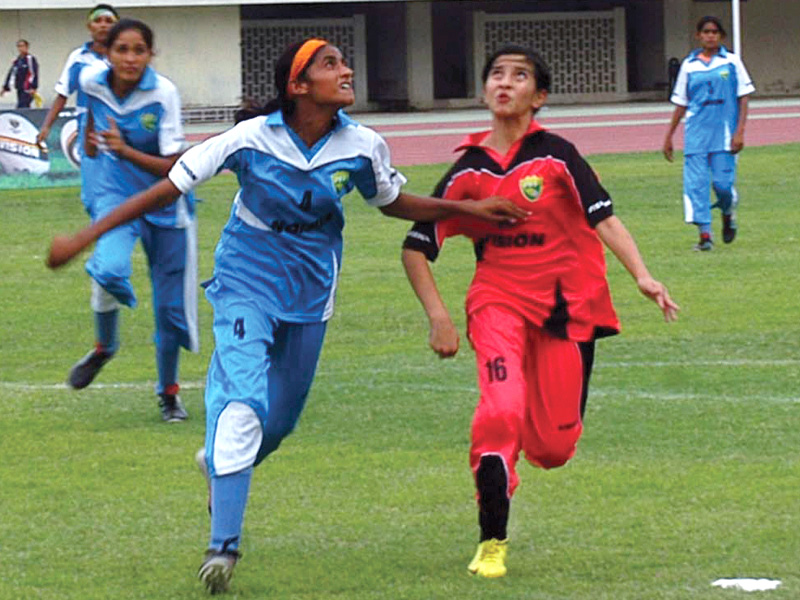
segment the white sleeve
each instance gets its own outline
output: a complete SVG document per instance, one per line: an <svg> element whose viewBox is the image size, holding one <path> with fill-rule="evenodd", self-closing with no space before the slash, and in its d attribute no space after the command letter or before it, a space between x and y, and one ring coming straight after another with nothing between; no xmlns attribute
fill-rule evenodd
<svg viewBox="0 0 800 600"><path fill-rule="evenodd" d="M179 153L184 147L185 139L182 126L182 122L180 98L177 88L170 82L164 79L164 97L162 101L164 111L159 127L159 149L161 156L169 156Z"/></svg>
<svg viewBox="0 0 800 600"><path fill-rule="evenodd" d="M687 70L686 67L687 62L685 59L681 65L674 87L671 94L670 101L674 104L684 107L688 106L689 102L687 90L688 82Z"/></svg>
<svg viewBox="0 0 800 600"><path fill-rule="evenodd" d="M364 190L360 190L370 206L381 207L390 204L396 200L400 193L402 187L407 181L405 177L391 165L389 148L385 140L379 135L373 132L374 138L371 160L375 186L374 193L370 196Z"/></svg>
<svg viewBox="0 0 800 600"><path fill-rule="evenodd" d="M72 72L72 68L76 61L75 62L76 53L80 50L76 50L71 52L65 63L61 74L53 89L57 94L67 98L75 91L77 82L74 77Z"/></svg>
<svg viewBox="0 0 800 600"><path fill-rule="evenodd" d="M247 132L241 125L247 125L250 121L245 121L237 126L192 147L183 154L169 172L168 177L172 182L182 193L186 193L201 183L211 178L224 166L227 159L235 152L243 146L243 134Z"/></svg>
<svg viewBox="0 0 800 600"><path fill-rule="evenodd" d="M737 88L737 97L741 97L755 92L755 88L751 78L742 61L738 55L734 55L734 63L736 70L736 74L738 83Z"/></svg>
<svg viewBox="0 0 800 600"><path fill-rule="evenodd" d="M96 97L102 94L102 85L96 81L101 72L111 68L104 64L98 64L96 65L86 66L81 69L76 79L76 83L72 91L79 89L83 91L87 95Z"/></svg>

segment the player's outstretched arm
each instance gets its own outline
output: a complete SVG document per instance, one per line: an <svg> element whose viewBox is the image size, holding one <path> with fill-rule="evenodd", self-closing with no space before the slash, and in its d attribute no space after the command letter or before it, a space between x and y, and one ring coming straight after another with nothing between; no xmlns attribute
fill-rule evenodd
<svg viewBox="0 0 800 600"><path fill-rule="evenodd" d="M642 294L654 301L660 308L667 322L675 321L680 308L671 298L666 287L651 276L644 262L633 238L625 226L617 217L613 215L597 224L596 231L603 242L615 255L635 280Z"/></svg>
<svg viewBox="0 0 800 600"><path fill-rule="evenodd" d="M380 209L385 215L413 221L430 222L457 216L470 216L493 222L514 222L525 218L530 214L507 199L499 197L492 197L481 200L461 200L457 201L413 195L401 192L395 201L385 206Z"/></svg>
<svg viewBox="0 0 800 600"><path fill-rule="evenodd" d="M421 303L429 320L429 347L442 358L447 358L455 356L459 348L459 337L458 332L443 301L436 285L434 277L424 253L409 249L403 249L402 260L405 271L410 283Z"/></svg>
<svg viewBox="0 0 800 600"><path fill-rule="evenodd" d="M129 198L104 217L71 236L57 236L53 238L46 263L49 268L54 269L65 265L86 248L108 231L137 218L153 210L171 204L182 194L169 179L162 179L151 187Z"/></svg>

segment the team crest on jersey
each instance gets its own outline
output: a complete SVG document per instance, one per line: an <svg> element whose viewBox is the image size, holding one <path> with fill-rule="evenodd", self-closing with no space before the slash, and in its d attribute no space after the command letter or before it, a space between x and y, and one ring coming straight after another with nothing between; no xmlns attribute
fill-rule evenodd
<svg viewBox="0 0 800 600"><path fill-rule="evenodd" d="M157 127L157 116L152 113L143 113L140 118L140 122L144 130L151 132L155 131Z"/></svg>
<svg viewBox="0 0 800 600"><path fill-rule="evenodd" d="M726 70L724 70L720 72L722 79L727 80L729 76L729 72Z"/></svg>
<svg viewBox="0 0 800 600"><path fill-rule="evenodd" d="M341 194L347 187L349 183L350 179L350 175L349 171L340 170L332 173L331 179L337 194Z"/></svg>
<svg viewBox="0 0 800 600"><path fill-rule="evenodd" d="M543 177L532 175L521 179L519 184L521 193L528 201L533 202L539 198L543 190Z"/></svg>

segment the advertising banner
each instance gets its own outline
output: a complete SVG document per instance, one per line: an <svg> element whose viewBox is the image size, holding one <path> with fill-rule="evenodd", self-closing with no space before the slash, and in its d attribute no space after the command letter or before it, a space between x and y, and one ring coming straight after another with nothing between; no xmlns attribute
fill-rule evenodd
<svg viewBox="0 0 800 600"><path fill-rule="evenodd" d="M80 185L77 122L76 109L66 109L62 111L52 126L46 143L40 146L35 143L41 125L47 113L47 109L13 109L0 112L0 189L37 188Z"/></svg>

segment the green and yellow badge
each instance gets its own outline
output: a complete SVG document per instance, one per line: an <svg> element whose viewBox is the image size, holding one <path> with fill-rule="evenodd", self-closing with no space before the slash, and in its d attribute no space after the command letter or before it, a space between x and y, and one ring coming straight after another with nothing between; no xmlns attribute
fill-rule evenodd
<svg viewBox="0 0 800 600"><path fill-rule="evenodd" d="M332 173L331 179L337 194L341 194L347 187L349 183L350 179L350 175L349 171L340 170Z"/></svg>
<svg viewBox="0 0 800 600"><path fill-rule="evenodd" d="M537 200L543 191L543 177L532 175L522 178L519 183L520 190L523 195L528 201L533 202Z"/></svg>
<svg viewBox="0 0 800 600"><path fill-rule="evenodd" d="M157 125L157 116L152 113L143 113L140 117L140 121L141 125L145 131L152 132L156 131Z"/></svg>

